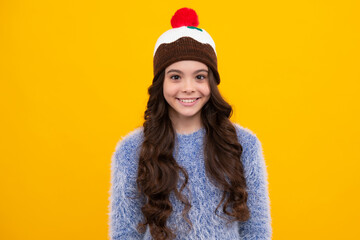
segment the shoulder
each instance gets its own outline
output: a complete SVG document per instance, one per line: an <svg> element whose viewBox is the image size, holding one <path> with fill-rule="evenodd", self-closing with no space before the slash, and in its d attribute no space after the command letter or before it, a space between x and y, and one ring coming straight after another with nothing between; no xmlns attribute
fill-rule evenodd
<svg viewBox="0 0 360 240"><path fill-rule="evenodd" d="M239 143L242 145L249 146L253 146L260 143L259 139L253 131L249 129L244 127L237 123L233 123L234 127L235 127Z"/></svg>
<svg viewBox="0 0 360 240"><path fill-rule="evenodd" d="M112 160L113 164L125 166L129 165L132 166L137 162L136 160L139 154L139 151L142 144L143 138L143 128L142 126L133 130L124 136L121 136L116 145Z"/></svg>
<svg viewBox="0 0 360 240"><path fill-rule="evenodd" d="M233 123L237 133L238 140L241 145L243 149L243 155L242 153L243 158L245 158L251 161L251 159L257 158L261 158L263 154L262 145L259 139L255 133L251 130L242 126L241 125L237 123Z"/></svg>
<svg viewBox="0 0 360 240"><path fill-rule="evenodd" d="M116 145L116 151L121 150L133 150L137 148L141 145L143 138L143 128L142 126L133 130L126 135L125 136L121 136Z"/></svg>

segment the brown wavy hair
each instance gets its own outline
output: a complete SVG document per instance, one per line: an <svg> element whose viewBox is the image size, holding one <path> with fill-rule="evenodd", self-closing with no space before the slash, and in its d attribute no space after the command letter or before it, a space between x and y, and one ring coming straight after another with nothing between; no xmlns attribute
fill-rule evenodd
<svg viewBox="0 0 360 240"><path fill-rule="evenodd" d="M182 193L188 182L188 175L185 169L178 165L173 156L176 133L171 122L168 111L169 106L163 95L164 69L148 89L149 98L144 116L143 130L144 138L140 152L137 176L137 185L139 193L143 194L146 200L141 209L144 216L145 222L140 222L137 227L138 232L144 233L147 224L149 226L151 235L156 240L174 239L176 236L166 224L167 220L172 212L172 205L169 199L170 193L173 191L177 199L185 205L181 215L192 228L192 223L186 216L192 206ZM224 191L221 200L214 212L217 216L218 207L223 203L223 212L232 218L227 223L235 221L245 221L249 219L250 213L246 203L248 196L244 174L243 166L240 160L243 148L238 141L235 128L229 119L232 114L232 107L224 100L219 91L213 73L209 66L209 73L210 97L207 103L201 108L201 115L202 123L206 131L206 135L204 139L204 154L206 174L211 182ZM184 176L184 182L178 191L177 184L180 170ZM232 211L228 212L227 207L232 207Z"/></svg>

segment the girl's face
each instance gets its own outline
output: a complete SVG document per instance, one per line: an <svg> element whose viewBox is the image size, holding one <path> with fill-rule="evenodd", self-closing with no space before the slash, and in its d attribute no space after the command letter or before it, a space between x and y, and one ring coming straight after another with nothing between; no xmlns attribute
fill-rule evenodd
<svg viewBox="0 0 360 240"><path fill-rule="evenodd" d="M210 98L210 89L208 75L208 69L207 65L201 62L190 60L185 60L176 62L168 66L165 70L165 75L163 87L163 91L164 97L170 106L169 113L172 117L179 119L195 119L199 120L201 116L201 109Z"/></svg>

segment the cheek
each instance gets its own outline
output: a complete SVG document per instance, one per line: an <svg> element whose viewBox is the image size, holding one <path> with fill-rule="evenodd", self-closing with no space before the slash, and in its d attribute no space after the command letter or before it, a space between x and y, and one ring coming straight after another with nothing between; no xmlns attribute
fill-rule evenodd
<svg viewBox="0 0 360 240"><path fill-rule="evenodd" d="M165 98L174 97L174 94L175 96L177 89L176 91L176 86L173 84L169 83L165 81L163 87L163 93Z"/></svg>
<svg viewBox="0 0 360 240"><path fill-rule="evenodd" d="M210 95L210 89L209 85L204 85L203 87L202 85L200 89L199 89L202 95L206 97L209 97Z"/></svg>

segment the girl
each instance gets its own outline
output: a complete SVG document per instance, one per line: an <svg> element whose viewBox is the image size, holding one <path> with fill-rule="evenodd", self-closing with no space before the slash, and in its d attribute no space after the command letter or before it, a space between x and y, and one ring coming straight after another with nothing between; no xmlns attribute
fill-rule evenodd
<svg viewBox="0 0 360 240"><path fill-rule="evenodd" d="M217 67L217 59L214 42L209 34L203 29L197 28L199 22L195 11L188 8L182 8L175 13L171 20L172 28L161 35L156 42L154 53L154 76L152 84L148 89L149 97L142 126L134 130L118 142L112 158L109 215L110 239L222 239L271 239L272 232L266 167L262 152L262 146L256 135L249 130L229 120L233 109L222 97L217 86L221 82Z"/></svg>

